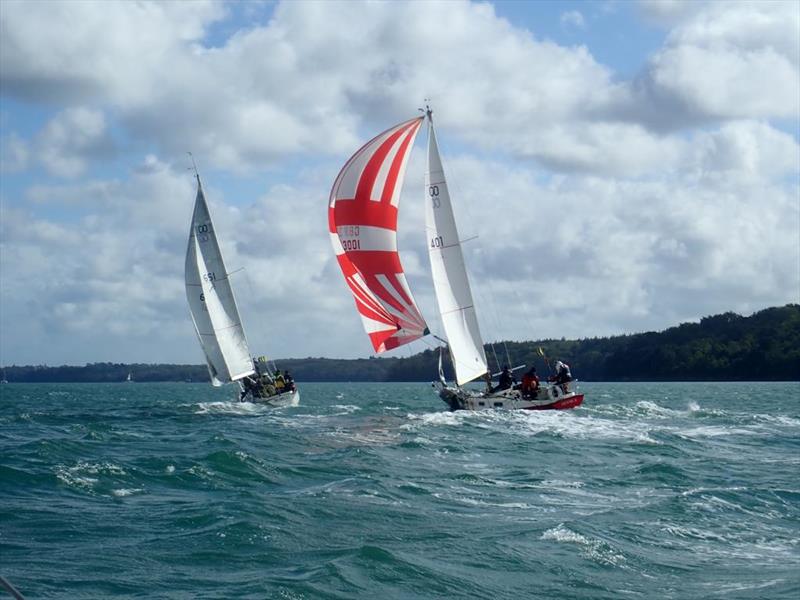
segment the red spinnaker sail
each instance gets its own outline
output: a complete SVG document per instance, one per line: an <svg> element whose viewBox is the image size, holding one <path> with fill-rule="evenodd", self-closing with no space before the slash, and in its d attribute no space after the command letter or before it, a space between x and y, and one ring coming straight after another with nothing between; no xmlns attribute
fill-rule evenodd
<svg viewBox="0 0 800 600"><path fill-rule="evenodd" d="M338 262L353 295L364 326L376 352L389 350L417 339L428 333L428 329L409 290L398 254L396 236L399 198L408 157L423 119L419 117L402 123L380 134L365 145L349 159L334 182L329 201L329 231Z"/></svg>

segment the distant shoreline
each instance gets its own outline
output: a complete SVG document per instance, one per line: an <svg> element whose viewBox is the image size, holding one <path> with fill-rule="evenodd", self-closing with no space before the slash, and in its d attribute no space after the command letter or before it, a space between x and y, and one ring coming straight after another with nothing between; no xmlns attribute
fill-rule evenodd
<svg viewBox="0 0 800 600"><path fill-rule="evenodd" d="M540 378L547 378L553 359L567 361L575 378L587 382L735 382L800 381L800 303L761 310L746 318L731 312L702 318L699 323L686 323L657 332L575 340L551 339L522 342L501 341L485 347L490 370L498 373L503 362L536 367ZM314 358L275 359L278 368L289 370L297 382L429 382L438 379L439 350L429 349L412 356L350 359ZM133 382L209 382L208 369L203 365L175 364L128 364L105 362L76 366L0 366L1 377L11 382L42 383L85 383L124 382L130 373ZM443 352L444 374L448 380L454 379L448 353Z"/></svg>

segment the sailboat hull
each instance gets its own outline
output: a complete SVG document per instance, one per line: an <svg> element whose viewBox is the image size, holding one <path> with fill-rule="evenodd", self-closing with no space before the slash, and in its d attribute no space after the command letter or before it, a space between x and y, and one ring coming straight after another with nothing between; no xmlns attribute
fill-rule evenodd
<svg viewBox="0 0 800 600"><path fill-rule="evenodd" d="M255 397L249 396L248 400L253 403L262 404L278 407L299 406L300 394L299 390L295 390L293 391L266 397Z"/></svg>
<svg viewBox="0 0 800 600"><path fill-rule="evenodd" d="M438 388L440 398L446 403L451 410L485 410L494 409L517 410L565 410L575 408L582 404L585 395L572 390L564 391L558 386L543 386L536 398L523 398L519 390L511 389L489 393L482 393L458 387L445 386L438 382L433 385Z"/></svg>

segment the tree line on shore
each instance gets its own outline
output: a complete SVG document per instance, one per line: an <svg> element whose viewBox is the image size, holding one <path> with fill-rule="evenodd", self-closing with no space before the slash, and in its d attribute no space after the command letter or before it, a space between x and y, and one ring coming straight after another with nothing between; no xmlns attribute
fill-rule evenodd
<svg viewBox="0 0 800 600"><path fill-rule="evenodd" d="M522 342L499 342L487 347L487 357L493 372L499 371L503 364L536 366L541 378L547 377L550 368L547 360L559 359L569 363L574 376L585 381L699 381L731 380L735 381L800 380L800 304L765 309L745 318L732 312L702 318L699 323L685 323L662 331L577 340L551 339ZM297 382L331 381L374 382L405 381L432 381L438 378L439 351L430 349L406 358L331 359L321 358L283 359L276 361L279 368L289 370ZM205 365L147 364L128 364L104 362L77 366L7 366L3 368L3 377L10 382L125 382L130 372L134 382L207 382L209 378ZM446 377L451 380L453 376L449 358L445 350L443 364Z"/></svg>

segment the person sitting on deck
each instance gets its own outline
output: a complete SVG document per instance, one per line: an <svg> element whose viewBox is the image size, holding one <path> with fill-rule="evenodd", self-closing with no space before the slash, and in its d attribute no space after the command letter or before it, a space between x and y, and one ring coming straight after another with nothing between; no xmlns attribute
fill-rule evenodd
<svg viewBox="0 0 800 600"><path fill-rule="evenodd" d="M240 395L240 401L244 401L246 396L250 394L254 397L256 397L258 393L258 386L257 381L249 376L245 376L242 380L242 387Z"/></svg>
<svg viewBox="0 0 800 600"><path fill-rule="evenodd" d="M293 379L288 370L284 370L283 374L283 378L285 383L286 391L295 391L295 384Z"/></svg>
<svg viewBox="0 0 800 600"><path fill-rule="evenodd" d="M257 371L257 375L255 381L255 388L253 396L259 398L266 398L275 393L275 388L271 378L268 373Z"/></svg>
<svg viewBox="0 0 800 600"><path fill-rule="evenodd" d="M525 374L522 379L521 393L523 398L536 398L539 390L540 381L536 373L536 368L532 366Z"/></svg>
<svg viewBox="0 0 800 600"><path fill-rule="evenodd" d="M511 388L514 383L514 378L510 369L508 365L504 365L501 373L498 380L498 384L494 391L500 391L505 390Z"/></svg>
<svg viewBox="0 0 800 600"><path fill-rule="evenodd" d="M572 380L572 376L570 370L569 365L559 360L555 364L555 373L554 380L555 384L560 386L565 393L568 392L569 384Z"/></svg>
<svg viewBox="0 0 800 600"><path fill-rule="evenodd" d="M488 394L492 392L493 390L492 382L492 378L490 372L487 371L483 376L483 379L486 385L486 393Z"/></svg>
<svg viewBox="0 0 800 600"><path fill-rule="evenodd" d="M280 371L276 371L276 374L274 378L276 391L277 394L283 393L285 390L285 381L283 376Z"/></svg>
<svg viewBox="0 0 800 600"><path fill-rule="evenodd" d="M269 397L276 394L276 388L272 381L270 381L267 377L263 377L261 381L260 392L260 397L265 398Z"/></svg>

